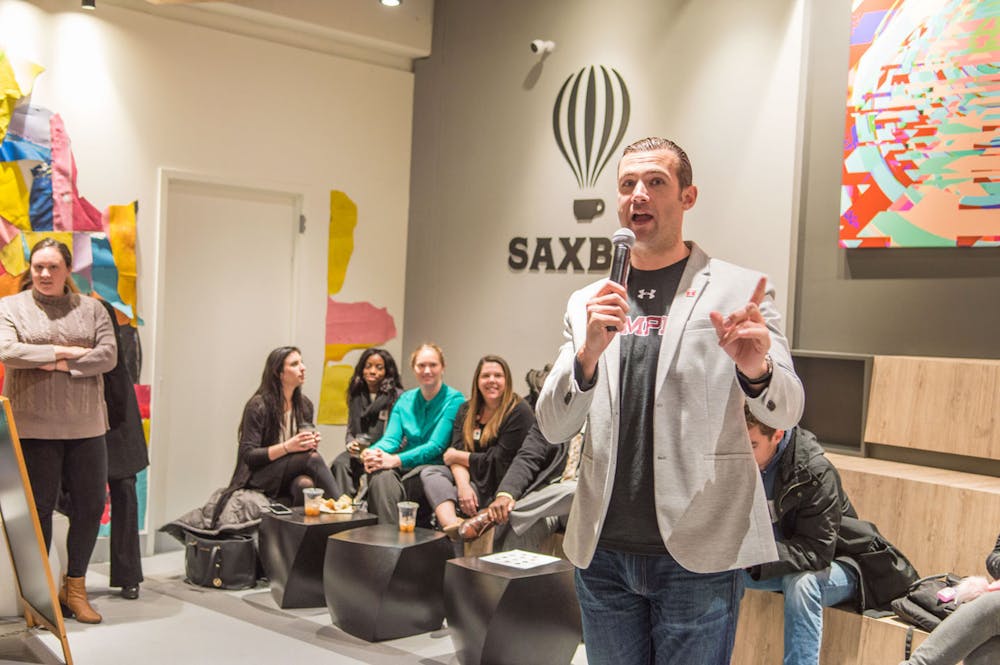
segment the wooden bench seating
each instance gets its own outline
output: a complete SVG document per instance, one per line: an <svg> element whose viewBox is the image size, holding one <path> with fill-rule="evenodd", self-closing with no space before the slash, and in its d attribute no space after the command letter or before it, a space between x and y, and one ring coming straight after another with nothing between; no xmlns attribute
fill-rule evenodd
<svg viewBox="0 0 1000 665"><path fill-rule="evenodd" d="M890 618L876 619L852 612L833 608L824 608L824 630L820 661L822 665L896 665L903 659L908 626ZM735 652L730 665L775 665L782 663L783 645L783 597L777 593L748 589L741 605ZM914 648L928 636L923 631L914 630L913 644Z"/></svg>
<svg viewBox="0 0 1000 665"><path fill-rule="evenodd" d="M1000 479L992 477L867 458L828 453L828 457L838 469L845 488L861 517L875 523L883 534L904 552L921 575L951 572L985 575L985 556L993 548L1000 526ZM824 610L824 635L821 659L822 665L894 665L903 658L907 625L891 619L875 619L833 608ZM748 590L742 605L732 665L767 665L780 662L783 649L783 598L777 593ZM917 629L914 633L914 649L927 635Z"/></svg>
<svg viewBox="0 0 1000 665"><path fill-rule="evenodd" d="M838 469L845 488L861 518L874 522L882 533L905 553L921 575L955 572L962 575L985 575L985 557L994 546L1000 526L1000 477L856 456L828 453L828 457ZM967 458L976 469L978 460L1000 460L1000 430L994 418L1000 407L1000 361L990 360L877 356L874 361L867 411L865 442L902 449L929 451ZM821 665L894 665L903 659L907 626L892 619L877 619L828 607L825 611ZM783 650L783 598L777 593L748 590L742 604L733 665L769 665L781 662ZM914 649L927 635L916 629L913 642ZM979 462L984 469L997 468Z"/></svg>

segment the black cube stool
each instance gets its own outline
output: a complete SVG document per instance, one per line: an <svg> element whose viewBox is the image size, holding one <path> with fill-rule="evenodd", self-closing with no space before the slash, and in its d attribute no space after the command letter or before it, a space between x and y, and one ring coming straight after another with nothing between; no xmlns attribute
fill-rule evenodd
<svg viewBox="0 0 1000 665"><path fill-rule="evenodd" d="M323 607L324 603L323 584L323 560L327 540L330 535L356 527L377 524L377 516L366 512L358 511L351 514L334 514L322 513L318 516L304 516L302 507L296 507L291 515L277 515L265 513L259 528L259 549L262 566L270 581L271 594L278 606L284 608Z"/></svg>
<svg viewBox="0 0 1000 665"><path fill-rule="evenodd" d="M563 560L528 569L521 569L488 562L474 556L449 560L445 574L445 609L459 661L464 665L565 665L570 663L582 639L581 617L573 580L573 565Z"/></svg>
<svg viewBox="0 0 1000 665"><path fill-rule="evenodd" d="M443 584L445 564L454 554L451 543L443 533L418 527L414 532L402 533L396 525L375 525L336 534L328 539L324 569L323 584L327 605L334 623L349 634L371 642L400 638L439 629L444 620Z"/></svg>

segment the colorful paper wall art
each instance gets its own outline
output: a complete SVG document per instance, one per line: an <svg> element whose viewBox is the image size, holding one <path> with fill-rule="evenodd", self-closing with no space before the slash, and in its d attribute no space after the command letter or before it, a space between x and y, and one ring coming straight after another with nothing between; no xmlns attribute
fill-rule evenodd
<svg viewBox="0 0 1000 665"><path fill-rule="evenodd" d="M147 512L148 480L149 467L136 474L136 490L138 509L138 521L140 532L145 531L146 516ZM134 387L139 407L145 440L149 446L150 420L150 402L151 386L136 384ZM110 537L110 524L111 520L110 497L107 498L99 529L99 537Z"/></svg>
<svg viewBox="0 0 1000 665"><path fill-rule="evenodd" d="M331 191L328 248L328 293L325 343L324 366L317 422L323 424L347 424L346 390L353 373L353 365L338 363L351 351L378 346L397 336L394 319L385 308L379 308L367 302L346 303L335 301L332 297L342 289L354 245L353 234L357 225L358 215L356 204L343 192Z"/></svg>
<svg viewBox="0 0 1000 665"><path fill-rule="evenodd" d="M844 147L839 243L841 247L911 247L1000 246L1000 0L854 0Z"/></svg>
<svg viewBox="0 0 1000 665"><path fill-rule="evenodd" d="M111 206L103 213L80 195L77 185L77 169L68 133L61 117L56 113L31 103L29 95L35 79L44 69L32 63L13 64L0 49L0 297L18 292L21 277L27 269L30 249L42 238L52 237L66 244L73 253L72 279L84 294L99 294L115 308L120 324L135 327L141 323L136 306L137 261L135 248L137 203ZM136 385L147 443L149 415L149 386ZM147 471L137 477L140 527L144 529L147 497L145 489ZM109 508L107 504L100 534L107 535L109 526ZM138 367L138 352L126 360Z"/></svg>

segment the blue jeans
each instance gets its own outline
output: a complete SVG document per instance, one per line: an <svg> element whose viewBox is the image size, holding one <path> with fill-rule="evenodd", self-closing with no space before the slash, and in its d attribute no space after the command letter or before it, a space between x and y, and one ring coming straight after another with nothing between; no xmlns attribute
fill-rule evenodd
<svg viewBox="0 0 1000 665"><path fill-rule="evenodd" d="M598 548L589 567L576 570L575 579L582 617L588 665L728 665L732 653L739 606L743 593L743 576L741 571L701 574L686 571L670 555L648 556L624 553Z"/></svg>
<svg viewBox="0 0 1000 665"><path fill-rule="evenodd" d="M841 563L834 561L828 569L790 574L764 580L754 580L744 573L746 588L782 592L784 596L784 665L818 665L822 636L823 608L844 602L856 596L858 580L854 571Z"/></svg>

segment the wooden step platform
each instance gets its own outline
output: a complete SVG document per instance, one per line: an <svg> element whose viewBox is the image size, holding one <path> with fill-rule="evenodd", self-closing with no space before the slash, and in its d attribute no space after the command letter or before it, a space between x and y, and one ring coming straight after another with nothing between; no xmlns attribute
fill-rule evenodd
<svg viewBox="0 0 1000 665"><path fill-rule="evenodd" d="M985 575L985 556L994 548L1000 523L1000 478L873 459L833 454L827 454L828 459L837 467L848 495L862 518L873 522L886 537L901 549L921 575L955 572L962 575Z"/></svg>
<svg viewBox="0 0 1000 665"><path fill-rule="evenodd" d="M903 660L907 626L892 619L875 619L859 614L834 608L825 608L824 613L824 629L820 660L821 665L896 665ZM741 605L735 651L730 665L779 665L783 660L783 596L778 593L748 589ZM922 631L914 629L913 648L917 647L928 635Z"/></svg>

